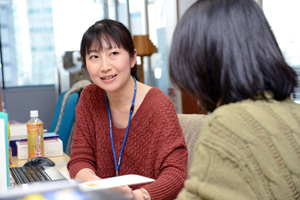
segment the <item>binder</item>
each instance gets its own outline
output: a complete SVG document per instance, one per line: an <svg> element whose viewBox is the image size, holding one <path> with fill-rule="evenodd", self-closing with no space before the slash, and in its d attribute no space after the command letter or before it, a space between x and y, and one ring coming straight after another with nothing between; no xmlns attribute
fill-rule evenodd
<svg viewBox="0 0 300 200"><path fill-rule="evenodd" d="M8 133L8 117L7 113L1 112L0 113L0 164L1 162L0 167L0 192L3 192L8 190L9 186L9 152Z"/></svg>

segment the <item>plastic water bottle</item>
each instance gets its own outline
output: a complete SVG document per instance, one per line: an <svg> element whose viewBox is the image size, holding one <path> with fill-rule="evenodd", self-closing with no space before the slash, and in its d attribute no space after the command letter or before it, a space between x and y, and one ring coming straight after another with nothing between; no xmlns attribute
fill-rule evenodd
<svg viewBox="0 0 300 200"><path fill-rule="evenodd" d="M43 157L44 155L44 145L43 126L43 122L39 119L38 110L31 110L30 113L30 118L31 118L27 123L27 134L28 154L28 159L31 159L37 157Z"/></svg>

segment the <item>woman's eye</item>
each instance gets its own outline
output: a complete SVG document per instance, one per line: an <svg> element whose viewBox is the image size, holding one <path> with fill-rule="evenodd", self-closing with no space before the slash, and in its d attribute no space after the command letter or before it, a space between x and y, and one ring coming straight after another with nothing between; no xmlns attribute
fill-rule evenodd
<svg viewBox="0 0 300 200"><path fill-rule="evenodd" d="M117 53L119 52L113 52L110 54L115 55L119 54Z"/></svg>
<svg viewBox="0 0 300 200"><path fill-rule="evenodd" d="M90 59L95 59L99 57L95 55L94 55L92 55L91 54Z"/></svg>

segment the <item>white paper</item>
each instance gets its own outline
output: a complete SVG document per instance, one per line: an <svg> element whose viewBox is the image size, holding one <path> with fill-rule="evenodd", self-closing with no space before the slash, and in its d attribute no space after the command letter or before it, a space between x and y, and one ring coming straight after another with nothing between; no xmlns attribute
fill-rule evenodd
<svg viewBox="0 0 300 200"><path fill-rule="evenodd" d="M84 191L99 190L112 188L122 186L129 185L127 186L132 185L146 183L155 181L155 180L150 178L138 175L131 174L127 175L124 175L116 177L107 178L99 180L81 183L79 185L80 190Z"/></svg>

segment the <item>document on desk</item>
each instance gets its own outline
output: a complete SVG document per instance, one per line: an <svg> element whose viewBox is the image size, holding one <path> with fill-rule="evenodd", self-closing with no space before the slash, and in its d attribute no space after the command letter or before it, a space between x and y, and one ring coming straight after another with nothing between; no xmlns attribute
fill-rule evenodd
<svg viewBox="0 0 300 200"><path fill-rule="evenodd" d="M132 174L128 174L130 175L124 175L116 177L107 178L99 180L81 183L79 185L80 190L85 191L99 190L106 189L123 186L128 185L128 186L132 185L139 184L147 183L155 181L154 179L138 175Z"/></svg>

